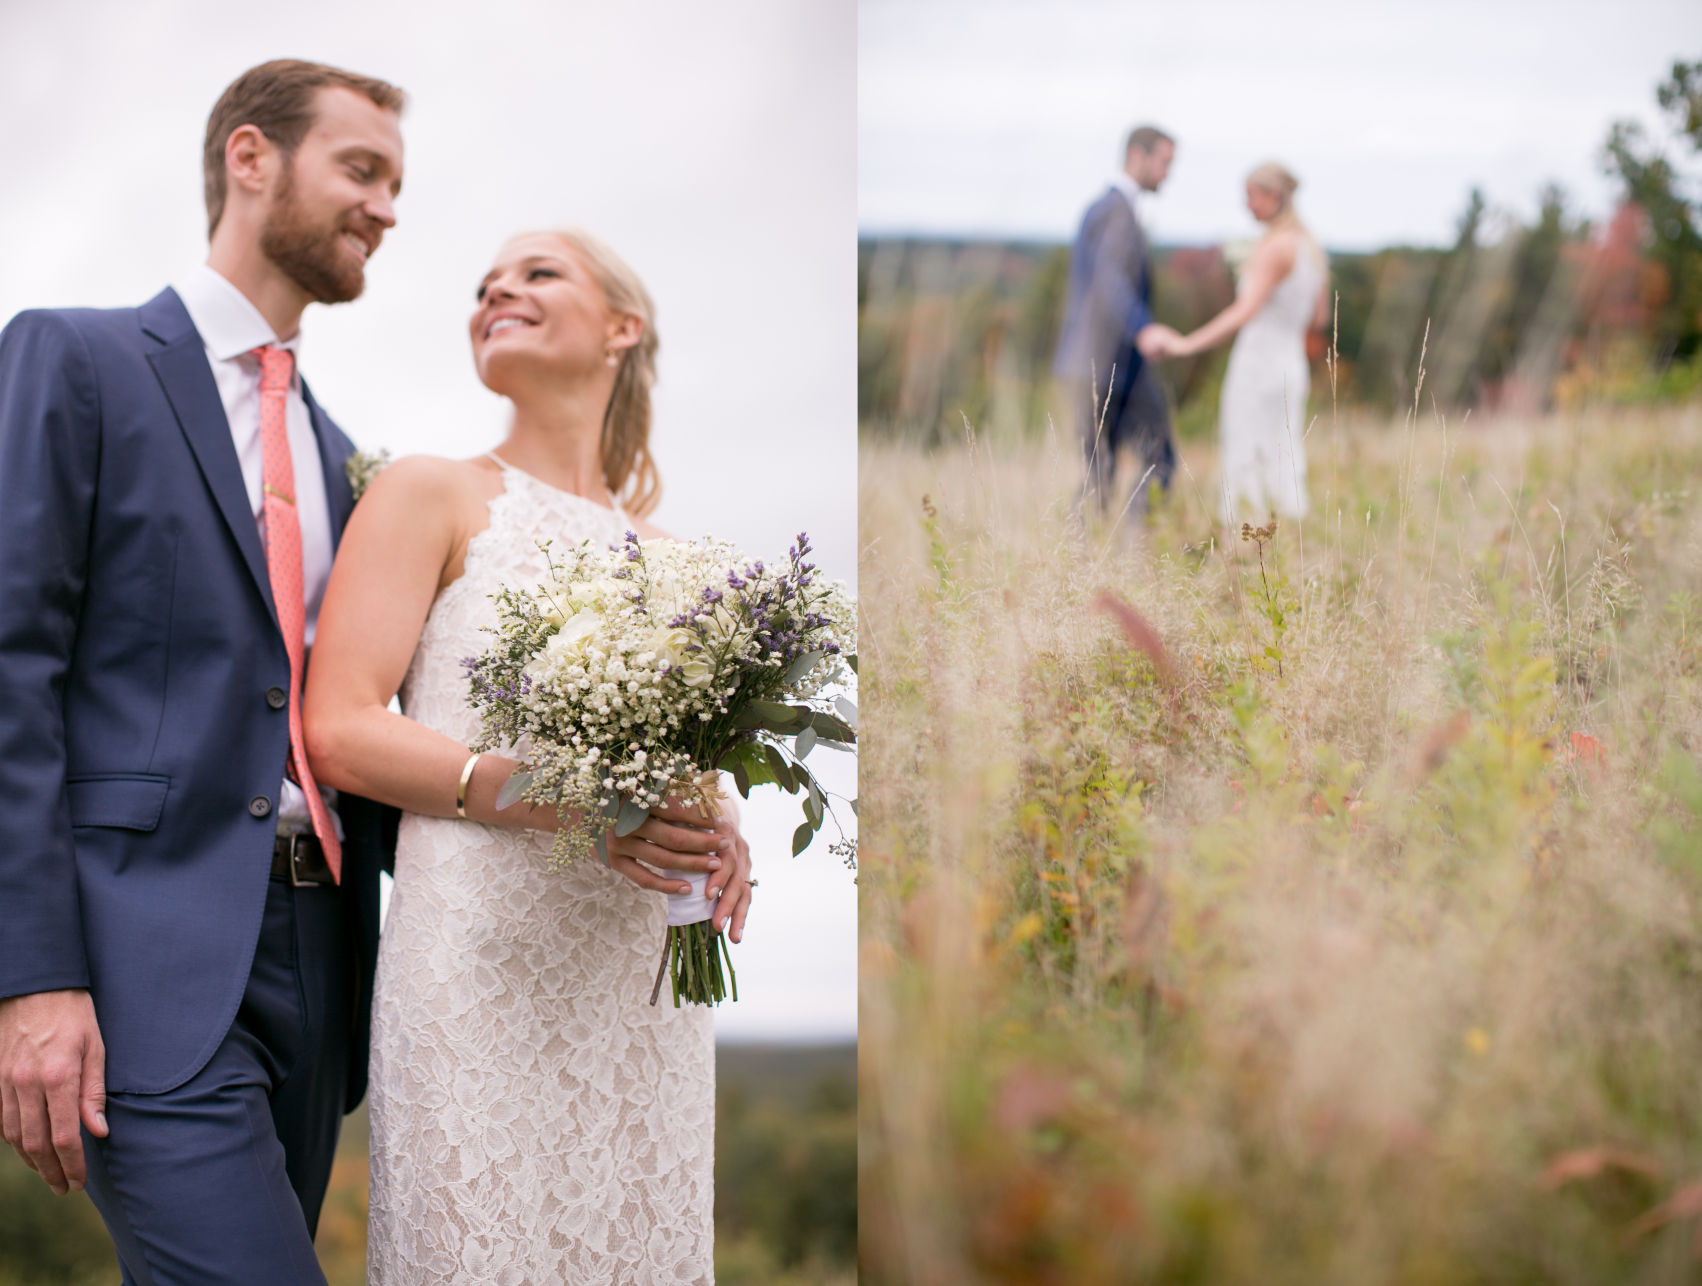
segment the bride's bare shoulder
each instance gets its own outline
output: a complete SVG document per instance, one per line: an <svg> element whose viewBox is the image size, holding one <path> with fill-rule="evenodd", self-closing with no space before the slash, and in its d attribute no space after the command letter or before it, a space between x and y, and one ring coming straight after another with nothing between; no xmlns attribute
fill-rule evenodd
<svg viewBox="0 0 1702 1286"><path fill-rule="evenodd" d="M495 466L481 459L457 460L422 454L402 457L386 467L371 483L367 493L382 504L455 503L473 500L482 502L502 490L501 476Z"/></svg>

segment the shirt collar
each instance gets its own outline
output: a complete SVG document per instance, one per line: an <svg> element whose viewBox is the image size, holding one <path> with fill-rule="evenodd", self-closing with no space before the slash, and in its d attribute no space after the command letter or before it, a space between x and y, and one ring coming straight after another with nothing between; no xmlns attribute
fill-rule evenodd
<svg viewBox="0 0 1702 1286"><path fill-rule="evenodd" d="M1119 171L1111 178L1111 186L1121 192L1127 201L1132 211L1138 220L1140 212L1139 207L1139 189L1134 180L1125 172Z"/></svg>
<svg viewBox="0 0 1702 1286"><path fill-rule="evenodd" d="M276 343L299 357L300 333L280 343L263 316L249 299L226 278L206 264L200 264L174 286L206 348L214 359L224 361L239 357L260 346Z"/></svg>

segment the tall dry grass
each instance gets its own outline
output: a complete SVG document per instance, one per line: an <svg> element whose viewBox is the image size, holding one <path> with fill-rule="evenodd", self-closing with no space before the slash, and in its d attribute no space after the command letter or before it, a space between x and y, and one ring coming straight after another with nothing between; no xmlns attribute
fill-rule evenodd
<svg viewBox="0 0 1702 1286"><path fill-rule="evenodd" d="M1702 938L1702 676L1702 412L1693 408L1448 427L1432 420L1312 429L1312 518L1280 526L1262 554L1212 523L1214 460L1198 449L1136 548L1070 512L1079 469L1073 444L962 443L934 454L874 443L861 456L863 775L860 1207L862 1280L878 1283L1396 1283L1686 1281L1702 1277Z"/></svg>

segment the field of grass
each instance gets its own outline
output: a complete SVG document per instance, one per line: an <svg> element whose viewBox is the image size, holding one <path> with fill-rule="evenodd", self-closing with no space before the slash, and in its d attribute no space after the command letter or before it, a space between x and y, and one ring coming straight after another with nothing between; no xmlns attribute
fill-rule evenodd
<svg viewBox="0 0 1702 1286"><path fill-rule="evenodd" d="M851 1286L856 1236L855 1044L818 1046L719 1045L717 1049L716 1265L720 1286ZM112 1286L120 1275L101 1220L86 1195L57 1198L6 1148L0 1144L0 1286ZM365 1281L368 1173L365 1106L347 1119L318 1231L317 1249L330 1286L358 1286Z"/></svg>
<svg viewBox="0 0 1702 1286"><path fill-rule="evenodd" d="M1702 406L1483 423L1316 423L1310 434L1312 516L1256 543L1214 524L1215 464L1209 444L1188 445L1175 489L1137 542L1070 514L1079 469L1073 443L963 441L930 452L869 438L861 457L862 969L859 1149L862 1281L873 1283L1579 1283L1702 1281Z"/></svg>

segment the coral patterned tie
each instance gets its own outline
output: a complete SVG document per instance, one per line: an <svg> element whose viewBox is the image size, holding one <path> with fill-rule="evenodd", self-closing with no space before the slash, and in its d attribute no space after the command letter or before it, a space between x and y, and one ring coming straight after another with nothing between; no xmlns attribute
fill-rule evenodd
<svg viewBox="0 0 1702 1286"><path fill-rule="evenodd" d="M288 707L290 765L307 801L311 819L334 879L340 880L341 847L332 820L312 776L304 750L300 692L304 676L305 620L301 535L295 500L295 477L286 426L286 397L293 373L293 353L272 343L252 350L260 365L260 435L263 459L263 509L269 577L290 664L290 681Z"/></svg>

